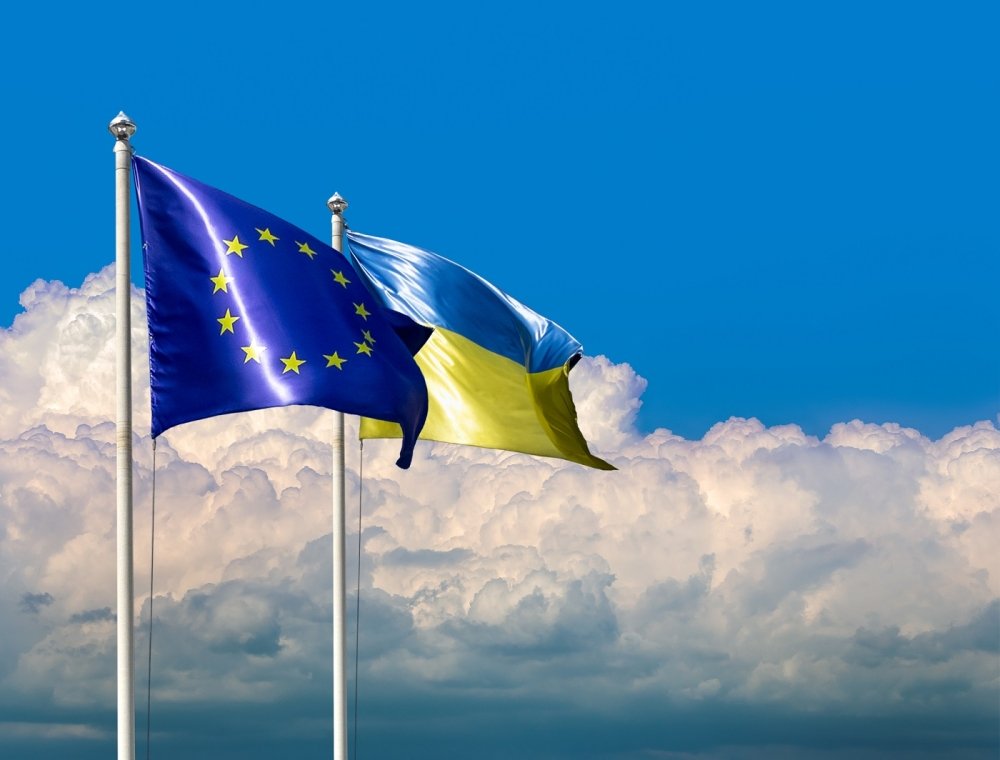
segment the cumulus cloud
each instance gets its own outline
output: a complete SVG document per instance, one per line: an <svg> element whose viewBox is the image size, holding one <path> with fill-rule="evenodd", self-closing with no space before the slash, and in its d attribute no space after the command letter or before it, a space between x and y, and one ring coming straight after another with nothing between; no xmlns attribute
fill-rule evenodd
<svg viewBox="0 0 1000 760"><path fill-rule="evenodd" d="M659 728L667 717L762 714L917 717L960 711L987 726L996 701L1000 582L1000 433L990 421L956 429L937 441L899 425L845 422L818 439L791 425L767 428L755 419L729 419L692 442L662 429L644 436L634 426L645 383L629 365L598 357L584 359L571 374L582 427L596 451L620 468L611 474L512 453L421 443L410 471L394 468L394 443L365 442L363 484L357 451L348 456L349 568L360 565L362 726L385 726L414 737L436 725L429 706L467 717L467 731L503 744L489 714L530 726L546 715L535 756L588 756L552 736L589 736L587 725L629 726L630 739L617 750L622 757L677 748ZM328 705L330 633L330 412L292 407L193 423L165 434L156 452L155 699L179 711L223 705ZM0 450L0 703L70 711L97 700L111 710L114 686L114 576L113 279L109 267L75 288L38 281L21 297L25 311L0 336ZM135 471L138 645L148 641L148 567L152 465L141 292L134 302ZM808 741L776 729L735 741L764 746ZM300 735L323 738L327 723L318 709ZM688 748L726 745L707 728ZM82 730L74 717L64 731L104 732L99 720ZM399 710L425 718L408 724Z"/></svg>

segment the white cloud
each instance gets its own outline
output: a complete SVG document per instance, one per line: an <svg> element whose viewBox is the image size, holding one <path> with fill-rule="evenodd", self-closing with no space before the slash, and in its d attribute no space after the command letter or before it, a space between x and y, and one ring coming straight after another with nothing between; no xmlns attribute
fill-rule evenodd
<svg viewBox="0 0 1000 760"><path fill-rule="evenodd" d="M937 442L895 424L840 423L822 441L791 425L768 428L756 420L732 419L715 425L701 440L688 441L661 429L644 437L633 427L645 382L628 366L601 357L583 360L571 377L583 428L597 451L621 468L611 474L517 454L421 443L410 471L394 468L396 442L366 442L362 571L363 676L373 689L436 688L456 699L475 700L515 692L591 712L638 696L655 704L783 705L822 711L923 710L949 688L951 704L988 710L997 690L995 626L1000 585L1000 433L990 421L955 430ZM322 692L329 670L330 412L301 408L264 411L189 424L166 435L158 450L156 580L158 700L268 701ZM113 698L114 574L113 285L108 268L75 289L38 281L21 298L26 310L0 337L0 450L0 701L70 706ZM141 300L135 297L136 599L142 605L148 586L150 447ZM349 559L355 562L358 454L348 452Z"/></svg>

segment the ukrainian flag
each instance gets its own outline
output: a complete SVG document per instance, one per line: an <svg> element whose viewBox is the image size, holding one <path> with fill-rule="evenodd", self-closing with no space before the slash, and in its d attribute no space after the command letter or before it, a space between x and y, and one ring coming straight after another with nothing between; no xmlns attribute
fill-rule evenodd
<svg viewBox="0 0 1000 760"><path fill-rule="evenodd" d="M384 308L401 316L400 333L412 346L414 334L424 341L415 358L428 386L429 414L419 438L554 457L609 471L616 468L591 454L579 427L568 381L569 371L582 355L581 345L560 326L537 314L474 273L434 253L401 243L350 231L346 234L356 271ZM400 425L363 417L361 425L361 438L392 438L401 436Z"/></svg>

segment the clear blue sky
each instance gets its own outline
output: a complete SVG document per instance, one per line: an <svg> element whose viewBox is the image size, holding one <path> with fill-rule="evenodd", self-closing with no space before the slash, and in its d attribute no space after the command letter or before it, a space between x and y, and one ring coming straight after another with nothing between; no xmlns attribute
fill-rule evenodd
<svg viewBox="0 0 1000 760"><path fill-rule="evenodd" d="M123 8L128 27L85 5L63 8L16 6L0 61L9 73L5 96L7 215L0 321L11 324L20 291L36 278L59 278L71 286L113 259L111 139L104 126L123 107L138 124L137 152L245 198L324 236L328 225L324 200L336 189L351 201L348 220L355 229L428 247L465 263L570 330L589 352L631 363L650 382L640 423L695 437L729 415L756 416L768 424L795 422L817 435L842 420L897 421L935 437L962 423L994 418L1000 406L1000 321L996 304L999 242L997 9L989 3L687 4L351 4L183 3Z"/></svg>

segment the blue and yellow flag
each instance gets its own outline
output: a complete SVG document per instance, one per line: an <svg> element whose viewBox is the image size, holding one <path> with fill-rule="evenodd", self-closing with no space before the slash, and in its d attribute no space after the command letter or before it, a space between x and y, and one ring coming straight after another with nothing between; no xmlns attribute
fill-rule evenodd
<svg viewBox="0 0 1000 760"><path fill-rule="evenodd" d="M581 356L581 345L561 327L541 316L465 268L434 253L386 239L348 232L348 245L358 273L385 308L411 320L415 327L430 328L430 334L415 357L426 381L430 400L428 417L420 438L559 458L601 469L614 469L610 464L592 455L578 426L575 407L569 390L568 373ZM396 438L402 433L397 426L374 420L362 419L361 438Z"/></svg>
<svg viewBox="0 0 1000 760"><path fill-rule="evenodd" d="M428 409L427 389L418 366L381 309L344 256L295 226L223 192L138 156L133 164L142 232L150 345L150 375L153 437L181 423L233 412L297 404L313 405L392 422L401 426L403 442L398 465L407 467Z"/></svg>

